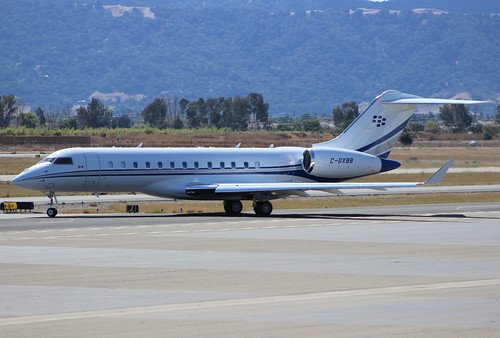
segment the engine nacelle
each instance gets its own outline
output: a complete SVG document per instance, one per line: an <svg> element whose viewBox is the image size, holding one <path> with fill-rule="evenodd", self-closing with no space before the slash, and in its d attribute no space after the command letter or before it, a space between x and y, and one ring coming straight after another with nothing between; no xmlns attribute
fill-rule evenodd
<svg viewBox="0 0 500 338"><path fill-rule="evenodd" d="M380 158L366 153L343 149L315 147L304 151L302 161L303 170L312 175L323 178L349 178L363 176L391 170L395 169L400 166L399 162Z"/></svg>

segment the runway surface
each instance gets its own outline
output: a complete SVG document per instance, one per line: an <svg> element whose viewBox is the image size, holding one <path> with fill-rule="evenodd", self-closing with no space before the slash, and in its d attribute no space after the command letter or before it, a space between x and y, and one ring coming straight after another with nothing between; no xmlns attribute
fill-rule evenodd
<svg viewBox="0 0 500 338"><path fill-rule="evenodd" d="M381 336L396 335L421 336L500 336L500 203L486 203L279 211L270 218L259 218L249 213L233 218L217 214L189 216L141 215L67 215L53 219L40 215L0 215L0 336L121 336Z"/></svg>
<svg viewBox="0 0 500 338"><path fill-rule="evenodd" d="M500 192L500 184L494 184L490 185L470 185L448 186L422 186L406 188L393 188L384 190L378 189L338 189L336 194L323 191L318 191L310 190L306 192L311 196L316 197L330 197L334 195L353 196L385 195L412 194L439 194L448 193L455 194ZM102 203L125 202L149 202L174 201L170 198L163 198L142 194L119 194L115 195L87 195L59 196L58 201L60 205L74 205L84 203ZM44 206L36 210L44 213L49 200L46 196L42 197L20 197L0 198L0 202L11 201L22 202L26 201L33 202L36 206Z"/></svg>

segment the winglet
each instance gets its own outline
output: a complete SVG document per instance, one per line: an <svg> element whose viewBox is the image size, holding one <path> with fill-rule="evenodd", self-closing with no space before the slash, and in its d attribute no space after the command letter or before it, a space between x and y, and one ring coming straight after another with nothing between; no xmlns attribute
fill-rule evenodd
<svg viewBox="0 0 500 338"><path fill-rule="evenodd" d="M441 183L444 178L445 175L453 163L453 160L448 160L440 169L424 182L424 184L436 184Z"/></svg>

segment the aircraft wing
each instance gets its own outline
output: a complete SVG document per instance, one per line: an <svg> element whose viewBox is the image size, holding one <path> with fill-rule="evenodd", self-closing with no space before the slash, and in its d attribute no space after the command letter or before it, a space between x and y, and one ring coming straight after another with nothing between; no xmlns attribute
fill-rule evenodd
<svg viewBox="0 0 500 338"><path fill-rule="evenodd" d="M449 160L427 180L423 182L391 182L369 183L296 183L292 182L274 183L234 183L194 184L186 187L186 193L191 196L212 195L248 194L259 193L279 193L287 195L302 195L305 190L311 190L334 191L340 189L371 189L380 190L390 188L415 187L415 186L440 183L453 162L452 160Z"/></svg>

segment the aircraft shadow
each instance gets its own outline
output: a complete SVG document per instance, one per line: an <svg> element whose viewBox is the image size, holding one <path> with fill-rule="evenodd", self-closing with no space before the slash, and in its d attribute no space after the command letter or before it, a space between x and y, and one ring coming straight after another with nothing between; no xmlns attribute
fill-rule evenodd
<svg viewBox="0 0 500 338"><path fill-rule="evenodd" d="M215 212L213 213L174 214L124 214L118 215L96 214L74 215L67 215L61 214L56 217L59 218L98 219L143 218L161 218L165 219L172 218L217 218L234 219L249 218L266 220L267 219L309 219L307 220L318 219L347 220L361 220L365 219L383 221L391 220L395 218L399 221L415 221L415 217L421 221L436 222L435 218L451 219L464 218L471 218L461 213L443 213L426 215L395 213L374 214L368 213L319 213L301 214L297 213L283 214L273 214L267 217L261 217L251 213L243 213L237 216L228 216L223 212Z"/></svg>

